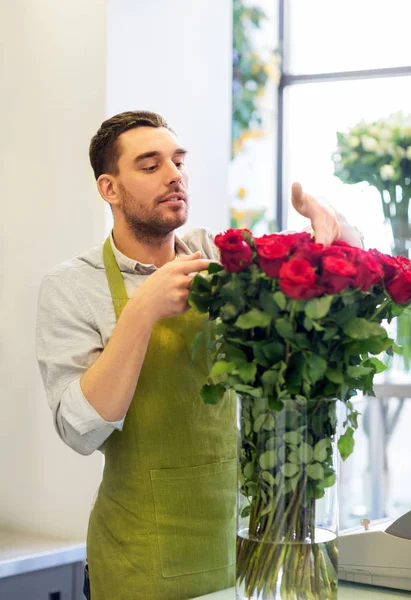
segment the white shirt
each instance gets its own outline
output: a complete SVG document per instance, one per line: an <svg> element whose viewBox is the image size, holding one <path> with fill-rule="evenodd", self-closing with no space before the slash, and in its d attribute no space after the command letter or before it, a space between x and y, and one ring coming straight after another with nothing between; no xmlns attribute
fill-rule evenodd
<svg viewBox="0 0 411 600"><path fill-rule="evenodd" d="M121 430L124 420L109 422L103 419L88 401L81 390L80 379L83 374L96 360L104 349L116 325L116 319L103 263L103 242L78 257L64 262L53 268L42 280L39 293L36 335L36 350L38 363L57 431L62 440L80 454L90 454L97 449L103 451L104 442L115 429ZM130 298L135 291L156 268L154 265L145 265L122 254L115 246L111 234L110 239L114 254L124 279L127 294ZM204 258L219 260L218 251L213 242L213 236L204 229L195 229L180 239L176 237L176 253L180 255L187 254L200 250ZM337 215L342 227L342 239L354 245L363 247L362 235L347 223L343 215Z"/></svg>

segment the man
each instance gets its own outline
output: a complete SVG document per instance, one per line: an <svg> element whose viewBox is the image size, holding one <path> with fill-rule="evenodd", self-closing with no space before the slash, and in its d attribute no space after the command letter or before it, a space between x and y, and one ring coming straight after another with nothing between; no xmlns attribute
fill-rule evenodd
<svg viewBox="0 0 411 600"><path fill-rule="evenodd" d="M192 275L207 268L210 261L219 259L210 234L198 228L180 240L174 231L186 222L189 203L185 151L161 116L139 110L118 115L104 122L90 144L90 158L101 197L112 206L114 228L106 243L54 268L43 280L39 296L37 336L37 357L58 433L64 442L83 455L100 448L106 454L103 478L90 519L87 544L92 600L183 600L228 587L234 584L236 457L235 405L228 397L217 407L203 404L198 393L206 375L206 347L201 348L194 362L190 358L192 338L205 326L205 318L190 311L187 301ZM309 219L318 241L328 244L338 236L361 245L361 237L345 221L294 184L292 202L297 211Z"/></svg>

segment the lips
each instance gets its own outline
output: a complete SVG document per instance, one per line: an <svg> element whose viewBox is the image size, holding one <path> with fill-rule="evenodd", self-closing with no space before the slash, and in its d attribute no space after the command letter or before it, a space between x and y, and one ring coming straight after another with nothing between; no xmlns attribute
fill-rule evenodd
<svg viewBox="0 0 411 600"><path fill-rule="evenodd" d="M160 202L180 201L185 201L185 199L184 194L180 193L171 193L165 198Z"/></svg>

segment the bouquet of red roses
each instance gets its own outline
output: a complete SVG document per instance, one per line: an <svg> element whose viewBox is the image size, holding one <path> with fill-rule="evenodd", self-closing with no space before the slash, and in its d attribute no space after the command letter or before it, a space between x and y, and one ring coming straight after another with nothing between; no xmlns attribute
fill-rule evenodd
<svg viewBox="0 0 411 600"><path fill-rule="evenodd" d="M326 248L316 243L308 233L275 234L254 238L248 230L231 230L214 238L221 255L221 264L211 263L206 275L199 274L193 279L189 300L192 307L207 314L214 333L210 344L213 365L201 393L204 402L214 404L220 401L227 390L234 390L240 399L240 483L239 518L247 532L237 543L237 582L246 598L335 598L337 582L337 554L335 543L317 544L316 514L318 501L325 497L336 482L336 464L333 450L337 435L336 398L343 404L346 414L337 448L344 460L352 453L358 414L350 400L359 390L372 394L373 376L386 368L376 355L400 351L381 324L402 313L411 301L411 262L402 257L392 257L374 250L366 251L337 240ZM193 352L200 339L199 335L194 341Z"/></svg>

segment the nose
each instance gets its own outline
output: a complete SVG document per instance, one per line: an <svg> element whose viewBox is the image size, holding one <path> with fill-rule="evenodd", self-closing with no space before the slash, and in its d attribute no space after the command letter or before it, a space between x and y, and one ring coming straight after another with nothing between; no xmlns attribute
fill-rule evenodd
<svg viewBox="0 0 411 600"><path fill-rule="evenodd" d="M176 165L173 161L170 161L169 165L168 165L166 177L167 181L167 185L169 185L173 183L179 183L182 179L182 175L180 171Z"/></svg>

